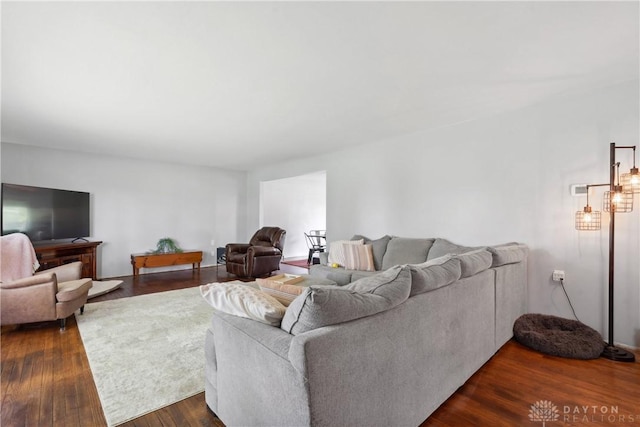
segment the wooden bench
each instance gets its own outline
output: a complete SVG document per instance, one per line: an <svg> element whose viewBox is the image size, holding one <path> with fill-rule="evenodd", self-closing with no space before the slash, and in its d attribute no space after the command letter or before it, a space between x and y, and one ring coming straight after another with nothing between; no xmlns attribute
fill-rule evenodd
<svg viewBox="0 0 640 427"><path fill-rule="evenodd" d="M202 251L182 251L184 252L168 253L161 253L157 254L151 253L131 254L131 262L133 269L133 276L138 276L140 268L151 268L171 266L175 265L192 264L192 268L199 273L203 255Z"/></svg>

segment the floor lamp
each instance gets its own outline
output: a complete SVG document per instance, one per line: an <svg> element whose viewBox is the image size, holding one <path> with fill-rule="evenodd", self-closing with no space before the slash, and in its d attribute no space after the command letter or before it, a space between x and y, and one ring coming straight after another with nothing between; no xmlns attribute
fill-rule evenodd
<svg viewBox="0 0 640 427"><path fill-rule="evenodd" d="M609 191L604 192L603 210L610 213L609 232L608 296L608 342L602 354L603 357L616 361L635 362L635 354L614 345L614 257L615 219L616 213L624 213L633 211L633 199L635 193L640 193L640 175L635 164L636 146L618 146L614 143L610 143L610 176L609 183L601 184L587 184L587 203L583 210L575 213L575 226L578 231L592 231L601 229L601 212L593 211L589 203L589 187L609 186ZM633 149L633 166L628 173L624 174L620 178L619 171L620 163L616 161L616 149Z"/></svg>

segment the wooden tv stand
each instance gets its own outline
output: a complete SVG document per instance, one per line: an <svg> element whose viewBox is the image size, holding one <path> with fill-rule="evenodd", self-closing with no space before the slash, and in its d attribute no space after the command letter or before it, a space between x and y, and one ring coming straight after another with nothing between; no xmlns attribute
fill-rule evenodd
<svg viewBox="0 0 640 427"><path fill-rule="evenodd" d="M97 267L96 269L97 260L96 249L103 241L93 241L91 242L78 242L74 243L68 242L57 242L37 243L33 245L40 265L39 271L44 270L77 261L82 262L82 277L91 278L96 281Z"/></svg>

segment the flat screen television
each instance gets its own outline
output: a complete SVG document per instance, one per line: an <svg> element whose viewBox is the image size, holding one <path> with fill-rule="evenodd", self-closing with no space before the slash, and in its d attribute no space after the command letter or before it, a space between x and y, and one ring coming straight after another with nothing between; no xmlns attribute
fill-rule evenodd
<svg viewBox="0 0 640 427"><path fill-rule="evenodd" d="M2 183L2 235L18 232L24 233L34 242L52 240L82 238L90 235L90 193L3 183Z"/></svg>

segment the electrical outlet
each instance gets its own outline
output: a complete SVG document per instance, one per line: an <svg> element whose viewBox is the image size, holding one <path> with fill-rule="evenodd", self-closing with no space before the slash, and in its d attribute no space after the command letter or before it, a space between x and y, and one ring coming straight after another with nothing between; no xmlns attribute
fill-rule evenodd
<svg viewBox="0 0 640 427"><path fill-rule="evenodd" d="M563 281L565 277L565 272L562 270L554 270L552 276L552 280L554 281L558 281L558 282L562 280Z"/></svg>

